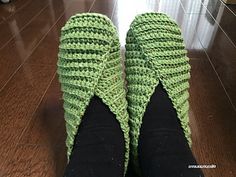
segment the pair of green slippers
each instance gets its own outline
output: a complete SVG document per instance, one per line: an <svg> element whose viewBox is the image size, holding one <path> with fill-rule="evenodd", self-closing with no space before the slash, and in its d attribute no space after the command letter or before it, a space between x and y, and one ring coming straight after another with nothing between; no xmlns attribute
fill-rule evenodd
<svg viewBox="0 0 236 177"><path fill-rule="evenodd" d="M63 94L66 125L67 137L66 143L68 160L72 151L75 136L77 133L86 108L89 104L91 98L95 95L101 98L102 100L116 116L124 135L125 143L125 172L126 172L130 154L131 156L131 161L138 171L138 142L142 120L147 105L157 85L161 82L168 95L171 100L179 118L186 137L190 146L191 144L188 113L189 107L188 99L189 95L188 91L189 85L188 81L190 77L190 67L180 30L177 24L164 14L158 13L147 13L136 16L129 29L126 40L125 64L125 68L127 84L127 90L126 92L121 59L119 38L115 27L110 20L104 15L93 13L82 13L71 17L62 29L61 34L58 58L58 72Z"/></svg>

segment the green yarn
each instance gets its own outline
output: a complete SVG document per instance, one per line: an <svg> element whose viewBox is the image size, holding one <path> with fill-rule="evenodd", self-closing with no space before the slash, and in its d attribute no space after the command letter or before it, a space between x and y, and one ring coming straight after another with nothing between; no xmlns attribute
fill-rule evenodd
<svg viewBox="0 0 236 177"><path fill-rule="evenodd" d="M73 147L75 135L76 135L83 116L91 98L96 95L102 99L103 101L116 116L116 117L124 134L125 144L125 171L126 173L129 157L129 132L126 93L124 86L120 49L120 45L116 29L110 20L105 16L93 13L83 13L72 16L62 29L59 48L58 61L58 69L59 79L63 93L67 137L66 141L68 161Z"/></svg>
<svg viewBox="0 0 236 177"><path fill-rule="evenodd" d="M188 100L189 96L188 90L189 86L190 70L189 60L186 55L186 51L184 47L183 41L180 30L177 24L168 17L167 15L159 13L147 13L136 16L135 20L133 21L127 34L126 43L125 63L126 67L126 78L128 82L128 91L127 95L128 105L128 110L130 118L129 122L130 124L131 151L132 159L137 171L139 171L138 166L138 140L143 116L150 98L159 82L162 82L163 86L167 92L177 112L177 115L180 120L183 130L191 147L190 129L188 124L189 120L188 114L189 106Z"/></svg>

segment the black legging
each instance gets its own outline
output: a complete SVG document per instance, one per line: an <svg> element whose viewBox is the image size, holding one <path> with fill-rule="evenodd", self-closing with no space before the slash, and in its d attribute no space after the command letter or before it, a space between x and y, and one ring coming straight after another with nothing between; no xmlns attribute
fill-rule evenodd
<svg viewBox="0 0 236 177"><path fill-rule="evenodd" d="M161 84L159 85L152 96L145 113L142 124L139 142L139 159L142 173L144 177L204 177L200 169L189 169L188 165L196 164L196 162L186 140L174 109L171 102ZM122 177L124 170L124 151L125 147L124 142L124 138L118 122L116 121L115 116L101 100L101 99L95 96L92 99L86 111L79 129L79 133L76 137L74 146L70 161L65 170L65 177Z"/></svg>
<svg viewBox="0 0 236 177"><path fill-rule="evenodd" d="M139 155L139 160L142 173L144 177L203 177L203 173L198 169L189 169L187 165L192 165L197 164L185 137L175 110L172 103L162 85L160 83L156 88L147 107L144 115L140 133L138 149Z"/></svg>
<svg viewBox="0 0 236 177"><path fill-rule="evenodd" d="M79 128L79 132L76 137L71 158L65 172L65 177L119 177L123 176L124 172L124 154L125 147L123 134L121 130L118 122L115 118L115 116L109 109L101 100L101 99L95 96L91 100L89 105L86 110L81 124Z"/></svg>

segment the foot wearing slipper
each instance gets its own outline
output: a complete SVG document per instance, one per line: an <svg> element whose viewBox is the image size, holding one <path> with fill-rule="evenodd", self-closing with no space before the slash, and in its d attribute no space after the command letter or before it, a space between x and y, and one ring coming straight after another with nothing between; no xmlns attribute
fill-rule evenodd
<svg viewBox="0 0 236 177"><path fill-rule="evenodd" d="M57 71L63 94L67 137L66 142L69 167L76 170L80 171L82 176L103 176L106 172L106 170L99 169L95 166L108 166L107 174L113 170L117 170L117 176L123 168L123 175L125 175L127 169L129 157L129 131L127 105L122 66L120 47L118 36L116 29L109 18L103 15L94 13L83 13L72 16L67 22L61 31L58 59L58 67ZM74 163L79 163L81 167L74 168ZM108 154L99 154L100 150ZM85 170L85 165L89 170L81 172L81 170ZM111 138L112 136L117 137L117 141ZM71 170L66 175L74 173ZM88 164L83 164L84 161ZM120 163L123 161L122 166ZM96 133L95 129L98 129Z"/></svg>
<svg viewBox="0 0 236 177"><path fill-rule="evenodd" d="M118 177L122 177L124 172L124 157L125 147L123 134L117 121L114 114L108 108L102 101L99 97L95 96L91 100L89 105L87 108L79 129L79 133L76 135L75 142L69 163L66 168L64 177L112 177L110 176Z"/></svg>
<svg viewBox="0 0 236 177"><path fill-rule="evenodd" d="M190 165L196 165L197 163L192 153L187 140L184 134L176 112L171 101L163 87L161 82L156 88L149 102L144 115L143 120L141 127L138 147L139 161L141 171L144 177L199 177L203 177L203 173L198 169L191 169L187 167Z"/></svg>
<svg viewBox="0 0 236 177"><path fill-rule="evenodd" d="M191 136L188 113L189 109L189 104L188 100L189 96L188 87L189 89L190 69L189 60L184 45L180 30L177 24L166 15L161 13L147 13L136 16L131 24L126 39L126 51L125 55L126 77L128 84L128 91L127 96L130 127L131 149L131 161L136 172L140 174L140 159L143 165L147 163L152 172L156 169L161 169L156 165L161 165L162 170L160 175L165 172L171 172L171 167L174 172L179 172L180 175L183 170L179 167L186 169L187 164L195 162L190 150L191 144ZM176 164L173 167L167 166L165 158L169 158L170 163L175 158L180 157L181 153L182 163ZM157 157L152 159L151 156ZM150 166L152 164L155 166Z"/></svg>

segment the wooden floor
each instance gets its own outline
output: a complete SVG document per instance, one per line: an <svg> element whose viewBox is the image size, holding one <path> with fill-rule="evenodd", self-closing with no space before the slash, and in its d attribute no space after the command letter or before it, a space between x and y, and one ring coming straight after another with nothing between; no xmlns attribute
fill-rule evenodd
<svg viewBox="0 0 236 177"><path fill-rule="evenodd" d="M65 132L61 94L56 71L56 66L60 29L72 14L86 12L97 12L105 14L114 22L119 32L121 43L124 49L126 33L130 23L137 14L150 11L165 12L177 21L182 30L192 67L191 74L190 102L191 106L190 113L193 143L193 151L199 164L216 164L216 169L203 169L205 177L236 177L236 171L236 38L236 6L226 6L218 0L126 0L13 0L9 5L0 4L0 177L62 177L66 163Z"/></svg>

